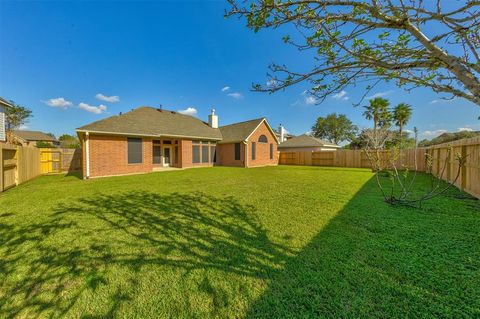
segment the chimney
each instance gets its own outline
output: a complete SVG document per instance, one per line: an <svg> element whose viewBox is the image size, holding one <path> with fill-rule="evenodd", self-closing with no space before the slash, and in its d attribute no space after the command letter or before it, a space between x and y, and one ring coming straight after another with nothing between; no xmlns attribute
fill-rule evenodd
<svg viewBox="0 0 480 319"><path fill-rule="evenodd" d="M280 137L279 139L280 143L284 142L285 140L285 130L281 123L278 129Z"/></svg>
<svg viewBox="0 0 480 319"><path fill-rule="evenodd" d="M215 115L215 109L213 109L212 108L211 113L208 117L208 122L210 127L214 128L218 128L218 117L219 116Z"/></svg>

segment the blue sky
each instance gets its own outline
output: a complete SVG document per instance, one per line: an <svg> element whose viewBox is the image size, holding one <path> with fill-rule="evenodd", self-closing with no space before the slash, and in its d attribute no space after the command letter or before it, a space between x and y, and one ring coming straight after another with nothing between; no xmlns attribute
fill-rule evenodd
<svg viewBox="0 0 480 319"><path fill-rule="evenodd" d="M41 130L59 135L63 133L74 133L75 128L105 117L124 112L141 105L158 106L162 104L164 109L179 110L197 110L195 115L205 121L211 108L216 108L221 125L265 116L275 128L280 122L292 133L299 134L309 131L316 118L334 112L346 114L360 128L372 125L362 117L362 108L351 105L363 95L363 89L352 87L318 105L315 100L301 94L308 86L298 85L272 95L250 91L252 82L265 83L267 66L271 62L283 63L305 71L314 64L312 58L283 43L281 31L262 31L256 34L245 27L245 22L236 18L224 19L223 14L227 4L223 1L119 2L110 1L104 2L89 1L82 3L69 1L53 2L13 2L0 0L0 96L31 108L34 115L26 127L32 130ZM418 127L422 138L429 138L444 131L457 131L462 128L480 130L480 108L465 100L457 99L450 101L440 100L442 96L425 89L407 92L392 85L381 84L371 93L389 98L392 104L406 102L414 107L413 117L407 128Z"/></svg>

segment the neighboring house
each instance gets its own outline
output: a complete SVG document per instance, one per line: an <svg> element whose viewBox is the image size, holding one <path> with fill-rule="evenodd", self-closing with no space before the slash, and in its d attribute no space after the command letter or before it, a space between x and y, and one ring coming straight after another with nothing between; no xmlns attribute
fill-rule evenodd
<svg viewBox="0 0 480 319"><path fill-rule="evenodd" d="M278 128L275 132L275 134L279 142L280 143L281 143L289 139L290 139L294 136L288 133L282 125L281 123Z"/></svg>
<svg viewBox="0 0 480 319"><path fill-rule="evenodd" d="M7 107L12 107L11 103L4 99L0 97L0 143L6 142L6 122L5 111Z"/></svg>
<svg viewBox="0 0 480 319"><path fill-rule="evenodd" d="M208 124L192 116L181 114L177 112L147 107L140 107L127 113L114 116L77 128L77 133L82 144L84 166L83 171L84 178L150 172L168 167L186 168L218 165L248 167L271 165L277 165L278 161L277 154L278 141L272 129L264 118L218 127L218 118L213 109Z"/></svg>
<svg viewBox="0 0 480 319"><path fill-rule="evenodd" d="M40 142L52 144L52 146L59 146L59 141L53 137L43 132L39 131L13 130L13 138L23 146L36 146L38 141Z"/></svg>
<svg viewBox="0 0 480 319"><path fill-rule="evenodd" d="M288 151L328 151L337 150L340 146L331 143L314 137L306 134L302 134L304 135L297 136L287 140L278 146L278 150L287 152Z"/></svg>

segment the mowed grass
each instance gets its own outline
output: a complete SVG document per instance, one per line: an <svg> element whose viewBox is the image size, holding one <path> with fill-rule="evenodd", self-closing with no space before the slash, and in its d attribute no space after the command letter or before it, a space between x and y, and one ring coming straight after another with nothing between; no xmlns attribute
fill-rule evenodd
<svg viewBox="0 0 480 319"><path fill-rule="evenodd" d="M420 317L480 317L480 207L478 201L455 189L425 204L424 208L391 207L383 203L369 170L282 166L251 169L215 167L82 181L76 176L44 176L0 195L0 318L64 317L69 318L215 318ZM419 176L419 188L429 185L426 176Z"/></svg>

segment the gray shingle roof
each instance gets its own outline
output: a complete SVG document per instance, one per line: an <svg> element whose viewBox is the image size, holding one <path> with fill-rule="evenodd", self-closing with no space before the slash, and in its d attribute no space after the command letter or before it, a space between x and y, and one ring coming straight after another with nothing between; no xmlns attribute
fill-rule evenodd
<svg viewBox="0 0 480 319"><path fill-rule="evenodd" d="M265 118L261 118L242 122L236 123L220 127L220 130L223 137L221 143L225 143L240 142L245 141L247 138L264 119Z"/></svg>
<svg viewBox="0 0 480 319"><path fill-rule="evenodd" d="M206 123L195 117L178 113L173 111L163 110L144 106L133 110L124 114L110 117L78 128L77 131L83 131L137 135L150 136L167 136L210 139L221 140L222 136L219 129L212 128Z"/></svg>
<svg viewBox="0 0 480 319"><path fill-rule="evenodd" d="M23 139L27 141L49 141L53 142L57 141L56 139L49 135L43 132L39 131L32 131L18 130L14 130L13 133L14 135Z"/></svg>
<svg viewBox="0 0 480 319"><path fill-rule="evenodd" d="M283 143L279 144L278 149L287 148L291 148L314 147L339 147L339 146L323 140L314 137L309 135L303 134L304 135L297 136L287 140Z"/></svg>
<svg viewBox="0 0 480 319"><path fill-rule="evenodd" d="M10 102L5 99L1 97L0 98L0 104L6 106L10 106L11 108L12 104Z"/></svg>

